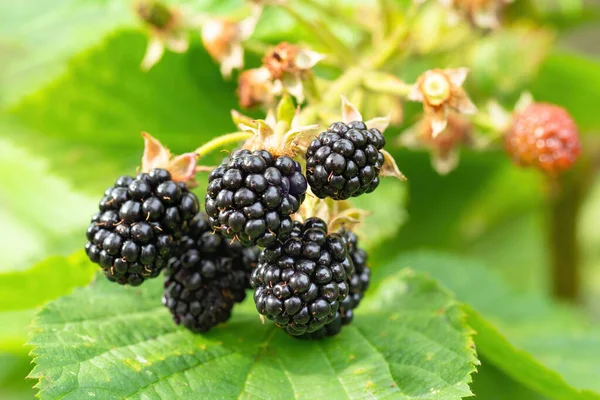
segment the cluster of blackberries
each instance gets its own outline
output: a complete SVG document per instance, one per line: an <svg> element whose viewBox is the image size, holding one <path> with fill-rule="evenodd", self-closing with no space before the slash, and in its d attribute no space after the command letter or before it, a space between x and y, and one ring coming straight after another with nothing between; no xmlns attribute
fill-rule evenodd
<svg viewBox="0 0 600 400"><path fill-rule="evenodd" d="M247 289L253 288L257 311L293 336L315 338L337 334L343 325L350 323L369 282L370 275L365 252L358 248L356 236L351 231L329 232L326 222L318 218L308 218L302 223L291 220L305 198L309 183L315 195L339 200L373 191L379 183L379 173L384 161L380 150L386 142L380 132L366 127L363 122L333 124L310 144L307 154L307 178L303 175L300 163L285 155L277 157L265 150L237 150L210 174L205 201L205 214L199 212L199 199L181 183L173 181L170 173L162 169L119 178L105 193L88 229L86 251L90 259L101 266L108 280L136 286L166 270L163 304L170 310L175 322L195 332L203 332L228 319L234 304L243 300Z"/></svg>

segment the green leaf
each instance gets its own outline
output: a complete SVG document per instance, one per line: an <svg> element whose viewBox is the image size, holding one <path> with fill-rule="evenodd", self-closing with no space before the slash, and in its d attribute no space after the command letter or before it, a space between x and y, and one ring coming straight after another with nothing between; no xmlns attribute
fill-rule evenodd
<svg viewBox="0 0 600 400"><path fill-rule="evenodd" d="M535 392L516 381L512 379L497 368L484 357L480 357L482 365L478 367L477 373L473 375L473 381L471 388L477 400L498 400L502 399L519 400L547 400L548 398L540 394Z"/></svg>
<svg viewBox="0 0 600 400"><path fill-rule="evenodd" d="M472 71L470 78L480 92L488 96L496 97L507 94L514 94L524 89L537 72L542 62L551 48L552 36L549 31L520 27L515 27L508 29L498 30L480 40L476 41L473 47L471 65ZM515 59L521 62L515 63Z"/></svg>
<svg viewBox="0 0 600 400"><path fill-rule="evenodd" d="M11 235L5 235L0 243L0 253L2 257L0 263L0 272L26 268L51 254L69 254L83 246L83 232L91 214L96 207L96 200L74 192L64 181L49 173L47 163L8 140L0 138L0 174L3 178L0 188L0 226ZM0 133L11 131L13 127L0 124Z"/></svg>
<svg viewBox="0 0 600 400"><path fill-rule="evenodd" d="M48 258L29 269L25 270L4 273L0 273L0 324L0 352L23 353L26 340L27 328L33 319L38 307L49 301L71 292L74 287L88 285L98 267L91 263L81 251L69 257L56 256Z"/></svg>
<svg viewBox="0 0 600 400"><path fill-rule="evenodd" d="M562 376L561 380L555 383L560 390L541 392L552 398L568 400L591 396L591 392L581 391L576 388L582 388L600 391L600 384L597 379L600 354L600 328L586 323L586 318L575 310L556 304L540 294L518 292L504 282L500 276L480 262L443 253L427 252L417 252L403 254L382 269L374 269L374 281L400 266L410 267L430 274L455 293L457 297L482 315L475 315L468 307L469 321L473 319L472 326L478 333L474 338L479 352L511 378L536 391L557 376ZM514 364L531 369L527 375L514 368ZM568 397L566 392L575 397ZM529 378L540 379L535 381Z"/></svg>
<svg viewBox="0 0 600 400"><path fill-rule="evenodd" d="M92 397L108 398L195 398L207 392L214 398L284 398L331 399L392 397L402 399L459 399L471 394L468 385L476 361L469 330L462 321L464 316L451 296L434 282L408 270L388 276L357 313L355 320L336 337L317 342L299 340L288 336L271 323L261 324L251 298L236 308L230 322L202 335L196 335L174 325L167 310L160 304L162 282L154 280L139 288L123 288L100 279L88 287L48 304L39 314L35 323L31 342L36 365L30 377L39 378L40 399Z"/></svg>
<svg viewBox="0 0 600 400"><path fill-rule="evenodd" d="M565 107L574 118L582 132L600 130L600 117L596 106L600 101L600 62L585 57L581 55L569 54L554 52L543 64L537 78L531 86L531 91L537 101L544 101L554 103Z"/></svg>
<svg viewBox="0 0 600 400"><path fill-rule="evenodd" d="M545 367L529 354L516 348L491 324L473 309L467 306L465 309L468 315L468 321L471 327L478 333L476 343L478 350L500 369L517 379L526 384L531 388L542 394L554 399L577 400L587 400L600 399L600 394L585 390L578 390L569 385L560 374Z"/></svg>
<svg viewBox="0 0 600 400"><path fill-rule="evenodd" d="M23 310L38 306L49 300L56 298L69 292L73 287L86 285L91 279L97 267L89 261L83 251L68 257L54 256L48 258L29 269L21 271L0 274L0 311L8 311Z"/></svg>
<svg viewBox="0 0 600 400"><path fill-rule="evenodd" d="M64 72L68 60L76 53L99 43L106 34L118 28L129 28L142 25L133 13L130 0L37 0L33 2L18 1L6 2L1 6L0 19L0 59L4 60L0 67L0 106L13 104L23 96L41 85L47 83L59 74ZM213 12L220 13L240 9L243 4L241 0L168 0L168 4L176 5L184 3L185 10L207 13ZM200 36L194 36L197 42Z"/></svg>
<svg viewBox="0 0 600 400"><path fill-rule="evenodd" d="M376 194L371 194L363 195L351 200L354 206L370 213L364 220L359 227L359 232L362 233L361 238L361 242L362 246L368 249L373 249L384 240L393 237L397 232L400 227L407 219L406 205L408 198L407 184L394 179L390 177L382 178L380 185L377 189ZM385 202L380 200L385 198Z"/></svg>
<svg viewBox="0 0 600 400"><path fill-rule="evenodd" d="M31 381L25 378L31 368L30 359L25 353L17 355L0 353L0 397L4 400L13 400L34 399L35 392L32 388Z"/></svg>
<svg viewBox="0 0 600 400"><path fill-rule="evenodd" d="M139 132L148 131L176 153L189 152L215 136L235 130L230 118L230 109L237 107L234 82L223 82L217 66L201 47L194 46L184 55L168 53L149 73L142 72L139 65L147 45L147 36L135 31L123 31L112 35L101 45L75 58L71 63L68 73L46 88L26 98L12 110L11 117L27 129L20 132L12 132L12 136L19 138L19 142L48 157L53 167L78 185L98 192L106 188L118 174L133 173L141 161L143 142ZM207 157L202 161L208 163L216 161Z"/></svg>

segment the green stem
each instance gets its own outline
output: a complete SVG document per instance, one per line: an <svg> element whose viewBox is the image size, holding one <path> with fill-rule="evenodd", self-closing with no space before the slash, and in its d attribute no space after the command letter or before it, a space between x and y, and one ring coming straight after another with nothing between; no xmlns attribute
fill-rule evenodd
<svg viewBox="0 0 600 400"><path fill-rule="evenodd" d="M396 28L391 33L382 44L381 48L377 49L370 60L370 67L373 69L379 69L384 65L395 55L403 41L406 39L409 33L409 23L414 17L418 9L418 8L414 1L408 10L403 22L397 24Z"/></svg>
<svg viewBox="0 0 600 400"><path fill-rule="evenodd" d="M549 242L552 266L552 292L555 297L569 301L576 301L579 293L580 283L579 259L580 255L578 244L576 239L577 227L577 217L581 202L581 189L575 180L571 177L560 177L550 182L550 196L549 200L550 210Z"/></svg>
<svg viewBox="0 0 600 400"><path fill-rule="evenodd" d="M390 0L378 0L379 8L379 15L383 23L383 27L382 32L383 30L384 35L388 35L391 31L393 24L393 7Z"/></svg>
<svg viewBox="0 0 600 400"><path fill-rule="evenodd" d="M336 20L340 22L349 26L356 26L364 30L365 26L363 22L349 16L341 10L328 6L328 4L324 4L322 0L317 1L315 0L297 0L313 8L328 17Z"/></svg>
<svg viewBox="0 0 600 400"><path fill-rule="evenodd" d="M335 55L340 61L347 63L353 63L353 52L340 40L333 34L325 24L318 22L313 22L307 19L291 7L284 3L280 7L285 10L301 24L307 28L321 40Z"/></svg>
<svg viewBox="0 0 600 400"><path fill-rule="evenodd" d="M386 94L397 96L404 98L408 95L411 89L411 85L409 85L396 78L392 79L386 79L385 75L379 77L377 73L366 74L363 83L365 88L377 93Z"/></svg>
<svg viewBox="0 0 600 400"><path fill-rule="evenodd" d="M552 291L554 296L560 299L573 302L579 300L581 281L581 272L580 268L581 252L578 240L579 227L578 222L582 204L589 190L594 177L597 161L593 155L600 154L593 151L598 148L598 143L588 141L588 153L583 155L574 169L560 176L550 179L548 202L549 206L549 218L548 241L551 258L552 284Z"/></svg>
<svg viewBox="0 0 600 400"><path fill-rule="evenodd" d="M246 132L237 132L229 134L223 135L216 138L197 148L194 152L200 157L217 149L221 148L226 145L231 143L235 143L241 141L246 140L254 136L252 133Z"/></svg>

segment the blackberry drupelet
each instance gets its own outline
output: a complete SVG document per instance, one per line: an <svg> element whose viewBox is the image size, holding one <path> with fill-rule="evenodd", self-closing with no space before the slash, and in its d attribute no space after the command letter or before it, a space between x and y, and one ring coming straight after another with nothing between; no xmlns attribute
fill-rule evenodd
<svg viewBox="0 0 600 400"><path fill-rule="evenodd" d="M104 271L107 278L120 284L140 285L145 279L156 277L174 254L177 244L188 221L198 212L199 206L197 197L187 190L184 184L172 181L170 173L163 169L154 169L147 173L140 173L136 177L124 176L118 178L114 186L107 189L99 205L100 212L94 215L86 233L88 241L85 247L87 254L91 261L100 265Z"/></svg>
<svg viewBox="0 0 600 400"><path fill-rule="evenodd" d="M313 339L319 339L326 336L333 336L339 334L343 325L347 325L351 323L354 315L354 311L360 303L369 285L371 272L367 264L367 253L358 247L358 238L355 233L346 230L342 228L339 233L346 239L348 252L354 266L354 271L349 281L349 295L340 303L340 307L333 322L312 333L302 335L302 338Z"/></svg>
<svg viewBox="0 0 600 400"><path fill-rule="evenodd" d="M336 122L330 125L326 132L323 132L309 144L306 154L307 181L315 195L320 198L330 197L335 200L343 200L371 192L376 189L379 184L379 174L384 162L384 155L380 150L385 146L385 139L381 132L374 128L368 130L364 122L355 121L347 124Z"/></svg>
<svg viewBox="0 0 600 400"><path fill-rule="evenodd" d="M306 178L302 175L300 163L286 156L275 157L267 151L263 150L251 152L247 150L237 150L231 157L210 173L205 203L205 208L212 226L218 229L225 237L239 241L246 246L258 245L263 247L273 243L279 237L284 237L292 228L291 214L295 213L304 199L307 186Z"/></svg>
<svg viewBox="0 0 600 400"><path fill-rule="evenodd" d="M245 290L249 287L250 273L257 263L258 248L245 248L238 242L233 243L218 233L214 233L205 214L199 213L189 224L180 246L180 255L170 260L167 270L163 303L170 311L175 322L195 332L205 332L217 324L226 321L229 317L235 302L241 302L245 297Z"/></svg>
<svg viewBox="0 0 600 400"><path fill-rule="evenodd" d="M254 298L258 312L272 320L290 334L296 336L317 331L324 326L333 322L343 301L349 293L349 279L354 269L346 248L346 241L340 234L328 234L325 222L318 218L309 218L303 224L295 221L293 231L283 242L279 241L261 252L258 266L252 274L251 283L255 289Z"/></svg>

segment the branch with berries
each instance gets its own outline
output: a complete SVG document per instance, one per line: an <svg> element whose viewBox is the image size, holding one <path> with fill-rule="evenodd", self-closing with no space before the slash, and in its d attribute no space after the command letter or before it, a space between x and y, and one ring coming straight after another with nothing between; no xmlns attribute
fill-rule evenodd
<svg viewBox="0 0 600 400"><path fill-rule="evenodd" d="M252 3L242 18L211 17L169 7L155 0L137 0L134 9L149 29L150 39L141 67L148 70L160 60L165 48L175 52L186 52L192 33L198 33L205 48L228 80L237 69L239 106L260 109L264 117L257 119L232 110L236 132L218 137L188 153L174 157L157 139L146 133L142 169L136 177L122 176L106 191L88 229L86 250L90 259L100 265L109 281L136 286L166 270L164 302L176 323L200 333L228 319L234 304L244 299L246 289L253 289L257 311L293 336L316 339L336 334L350 321L369 284L370 270L356 232L367 213L352 206L352 199L376 191L383 176L405 179L386 145L429 149L435 170L445 175L459 164L459 148L466 145L482 152L502 142L517 165L535 167L553 179L573 165L581 150L576 126L566 111L557 106L535 103L525 94L510 113L491 98L486 107L476 107L463 87L469 68L436 68L423 71L414 82L406 82L392 72L397 64L418 55L410 25L420 11L417 3L401 14L383 0L378 11L387 23L369 27L351 18L346 22L356 29L369 50L363 58L327 26L305 16L289 1L260 1ZM250 39L267 6L285 11L318 40L323 50L286 42L271 46ZM498 12L502 3L447 3L452 19L463 18L486 29L499 27ZM384 137L384 131L390 126L402 126L406 100L423 104L423 117L394 139ZM204 155L232 144L239 146L215 167L198 165ZM265 49L260 67L244 70L244 50ZM203 208L191 189L198 185L197 174L209 171ZM335 9L306 0L302 3L321 13L336 13ZM319 73L319 64L334 69L333 79Z"/></svg>

